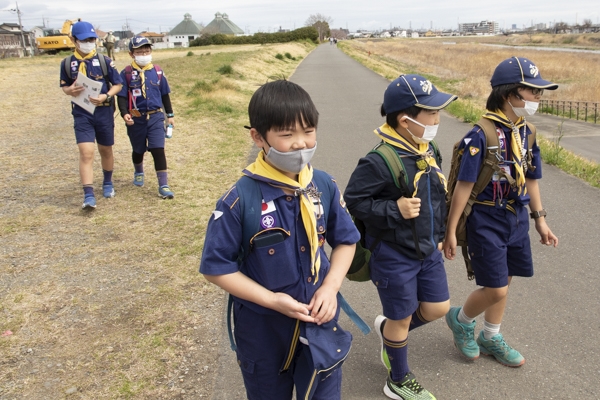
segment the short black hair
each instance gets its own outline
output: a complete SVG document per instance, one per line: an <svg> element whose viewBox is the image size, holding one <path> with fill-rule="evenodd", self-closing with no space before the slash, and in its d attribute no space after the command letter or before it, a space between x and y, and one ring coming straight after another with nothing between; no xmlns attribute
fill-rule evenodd
<svg viewBox="0 0 600 400"><path fill-rule="evenodd" d="M292 82L285 80L274 80L263 85L253 94L248 107L248 111L251 127L256 129L263 138L269 130L273 128L282 130L294 128L298 122L305 128L317 128L318 122L319 114L309 94L300 86Z"/></svg>
<svg viewBox="0 0 600 400"><path fill-rule="evenodd" d="M518 83L513 83L511 84L506 84L500 85L493 87L491 92L487 100L486 105L486 109L490 111L496 112L502 109L505 102L511 94L520 99L523 97L519 94L519 90L527 87L523 85Z"/></svg>
<svg viewBox="0 0 600 400"><path fill-rule="evenodd" d="M419 107L414 105L406 109L397 111L386 115L384 108L383 103L380 110L381 116L386 116L386 123L390 126L395 129L398 127L398 118L397 118L400 114L404 114L411 118L416 118L423 109Z"/></svg>

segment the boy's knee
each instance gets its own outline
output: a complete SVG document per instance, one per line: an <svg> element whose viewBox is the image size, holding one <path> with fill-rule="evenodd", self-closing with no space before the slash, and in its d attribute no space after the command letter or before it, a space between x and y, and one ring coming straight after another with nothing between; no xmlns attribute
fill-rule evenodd
<svg viewBox="0 0 600 400"><path fill-rule="evenodd" d="M447 301L436 303L422 302L420 306L421 308L421 316L428 321L433 321L438 319L446 315L450 308L450 302L448 299Z"/></svg>
<svg viewBox="0 0 600 400"><path fill-rule="evenodd" d="M508 292L508 286L504 286L506 287L496 288L490 288L488 287L484 288L484 292L489 301L493 303L493 304L497 303L501 301L507 296Z"/></svg>

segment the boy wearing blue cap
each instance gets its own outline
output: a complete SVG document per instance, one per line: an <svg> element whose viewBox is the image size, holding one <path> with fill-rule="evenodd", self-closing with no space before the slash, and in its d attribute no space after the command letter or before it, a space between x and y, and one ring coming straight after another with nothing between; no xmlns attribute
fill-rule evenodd
<svg viewBox="0 0 600 400"><path fill-rule="evenodd" d="M449 307L449 291L440 247L445 233L445 205L446 179L441 170L441 160L436 157L437 149L431 142L436 135L439 124L441 110L457 98L453 95L439 92L430 81L420 75L402 75L389 85L385 92L380 114L386 117L386 123L375 130L375 135L383 141L377 146L391 146L403 164L404 173L395 178L386 162L377 152L371 152L360 160L350 179L344 195L350 213L366 225L366 247L371 249L370 267L371 279L377 288L384 313L375 319L375 329L382 343L381 358L388 371L384 392L390 399L436 399L433 395L419 384L408 366L408 332L445 315Z"/></svg>
<svg viewBox="0 0 600 400"><path fill-rule="evenodd" d="M278 399L291 399L295 388L297 398L330 400L341 399L341 365L350 351L351 334L337 325L339 313L337 294L354 255L355 245L360 237L333 178L324 172L313 169L309 163L317 147L316 132L319 114L308 93L298 85L283 79L264 84L252 96L248 109L250 120L250 135L260 151L256 161L243 170L243 177L220 198L207 227L200 269L205 278L231 294L237 359L243 376L248 400ZM333 250L328 261L323 245L326 240Z"/></svg>
<svg viewBox="0 0 600 400"><path fill-rule="evenodd" d="M100 155L104 178L103 183L103 196L107 198L115 197L115 193L112 180L114 161L112 147L114 143L114 123L113 112L114 96L121 90L121 79L112 61L108 58L99 59L104 55L97 54L96 47L96 41L98 37L92 25L88 22L80 21L72 26L71 35L76 47L74 54L64 60L61 65L60 86L66 95L76 97L84 90L84 86L77 86L75 82L79 73L103 84L98 97L88 99L96 107L93 114L72 102L72 113L74 120L74 129L79 151L79 170L84 193L83 209L96 209L96 201L93 188L93 175L94 143L97 142ZM102 67L101 62L108 66L105 74Z"/></svg>
<svg viewBox="0 0 600 400"><path fill-rule="evenodd" d="M158 181L158 196L164 199L174 199L174 193L168 184L167 165L165 150L165 114L169 125L174 126L174 115L169 93L170 89L165 75L160 67L152 62L152 45L145 36L134 36L129 43L129 54L133 59L132 63L121 71L123 86L118 95L118 104L120 112L127 126L127 131L132 147L132 159L134 167L134 173L133 184L140 187L144 185L144 172L143 161L145 152L149 151L153 155L155 169Z"/></svg>
<svg viewBox="0 0 600 400"><path fill-rule="evenodd" d="M558 239L549 228L545 221L546 212L542 205L538 183L542 176L540 150L536 143L530 143L531 128L526 122L526 117L534 114L544 90L556 90L558 85L542 79L539 69L531 60L520 57L512 57L501 62L496 68L491 79L492 90L488 98L484 117L494 123L499 141L500 166L507 178L496 172L485 189L476 198L466 224L469 255L477 284L482 287L472 292L462 307L452 307L446 316L446 321L453 333L454 343L464 357L474 361L481 354L492 356L499 362L510 367L519 367L526 361L521 354L506 343L500 331L500 327L505 309L509 286L513 276L532 277L533 268L529 234L529 216L535 221L535 228L540 235L542 244L558 246ZM455 258L457 244L456 231L459 218L471 194L487 151L485 135L480 127L476 126L461 141L460 148L464 151L450 207L444 249L445 256L449 259ZM484 312L484 327L476 339L474 334L475 318ZM531 212L528 216L526 208L528 204Z"/></svg>

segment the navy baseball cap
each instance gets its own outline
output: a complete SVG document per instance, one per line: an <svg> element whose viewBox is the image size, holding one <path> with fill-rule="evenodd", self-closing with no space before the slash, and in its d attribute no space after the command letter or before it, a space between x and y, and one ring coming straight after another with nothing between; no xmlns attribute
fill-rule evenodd
<svg viewBox="0 0 600 400"><path fill-rule="evenodd" d="M73 36L78 40L85 40L89 38L98 38L94 28L89 22L79 21L72 25L71 34Z"/></svg>
<svg viewBox="0 0 600 400"><path fill-rule="evenodd" d="M131 52L135 49L139 48L145 45L149 45L152 46L152 44L146 37L140 36L135 36L130 40L129 45L129 51Z"/></svg>
<svg viewBox="0 0 600 400"><path fill-rule="evenodd" d="M521 57L512 57L501 62L496 68L491 79L491 86L494 87L505 84L520 84L535 88L554 90L558 88L558 85L543 79L542 78L539 70L532 61Z"/></svg>
<svg viewBox="0 0 600 400"><path fill-rule="evenodd" d="M406 75L402 75L390 83L384 94L383 108L386 115L415 106L426 109L437 110L444 108L459 97L455 95L439 92L431 82L422 76L411 74Z"/></svg>

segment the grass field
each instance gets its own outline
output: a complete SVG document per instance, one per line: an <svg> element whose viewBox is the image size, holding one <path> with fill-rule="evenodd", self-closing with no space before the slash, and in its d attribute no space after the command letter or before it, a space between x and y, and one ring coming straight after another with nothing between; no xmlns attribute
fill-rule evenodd
<svg viewBox="0 0 600 400"><path fill-rule="evenodd" d="M132 186L131 149L121 117L116 118L115 170L113 179L117 195L112 199L98 198L98 208L92 212L81 211L82 193L78 172L78 157L69 102L59 87L59 56L0 60L0 68L4 102L0 114L6 126L0 142L4 181L0 197L0 336L0 399L116 398L149 399L170 398L209 398L212 390L223 311L223 291L205 281L197 271L207 220L218 197L238 178L252 144L246 129L248 100L255 89L273 76L289 76L314 45L298 43L260 46L209 47L154 52L154 61L161 65L171 86L175 117L174 134L166 146L170 184L176 195L174 201L159 200L151 155L145 158L146 184L142 189ZM98 155L94 164L96 193L101 193L101 169ZM122 52L117 54L117 67L121 69L128 63ZM276 57L289 52L292 58Z"/></svg>

